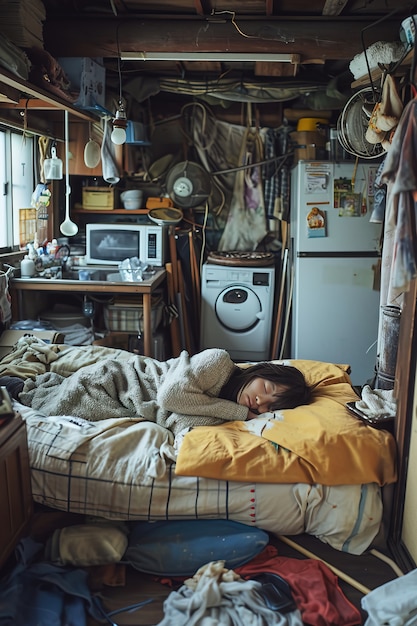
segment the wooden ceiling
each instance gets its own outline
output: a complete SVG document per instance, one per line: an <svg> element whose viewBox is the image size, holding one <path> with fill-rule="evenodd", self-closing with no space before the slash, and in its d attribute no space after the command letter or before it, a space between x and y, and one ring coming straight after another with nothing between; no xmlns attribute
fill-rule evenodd
<svg viewBox="0 0 417 626"><path fill-rule="evenodd" d="M297 75L298 70L320 65L331 76L341 68L347 68L351 58L376 41L398 41L402 20L413 13L413 4L399 0L123 0L43 0L47 14L44 30L44 46L54 57L73 56L102 57L109 66L117 61L121 52L134 52L138 53L163 52L174 56L179 52L216 52L224 54L224 59L214 63L201 61L179 62L174 59L166 61L124 61L124 67L141 74L180 75L189 72L205 75L236 70L254 75L273 76ZM282 53L295 55L296 64L268 63L227 63L227 53Z"/></svg>

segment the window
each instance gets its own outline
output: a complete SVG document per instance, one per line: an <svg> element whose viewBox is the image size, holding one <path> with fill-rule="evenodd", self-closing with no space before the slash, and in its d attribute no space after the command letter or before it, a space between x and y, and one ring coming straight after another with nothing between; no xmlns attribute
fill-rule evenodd
<svg viewBox="0 0 417 626"><path fill-rule="evenodd" d="M35 182L35 153L36 139L30 136L26 136L21 132L2 128L0 134L0 250L9 250L20 246L20 225L19 221L20 209L30 208Z"/></svg>

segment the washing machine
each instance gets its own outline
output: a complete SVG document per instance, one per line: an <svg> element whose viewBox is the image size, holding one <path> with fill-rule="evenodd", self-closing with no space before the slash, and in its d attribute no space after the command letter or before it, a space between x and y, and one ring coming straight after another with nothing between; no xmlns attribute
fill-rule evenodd
<svg viewBox="0 0 417 626"><path fill-rule="evenodd" d="M226 349L234 361L256 361L269 359L273 311L275 272L274 267L223 266L207 263L203 265L201 291L201 326L200 345L201 349L216 347Z"/></svg>

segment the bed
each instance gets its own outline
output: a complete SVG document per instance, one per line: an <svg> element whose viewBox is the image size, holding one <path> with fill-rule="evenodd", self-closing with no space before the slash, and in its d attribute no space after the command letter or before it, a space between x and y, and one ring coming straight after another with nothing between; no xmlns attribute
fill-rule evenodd
<svg viewBox="0 0 417 626"><path fill-rule="evenodd" d="M201 426L181 432L177 437L169 430L142 418L106 419L96 422L85 421L74 415L47 416L15 401L15 408L26 422L30 462L33 500L57 510L115 520L135 521L229 519L281 535L311 534L339 550L358 555L369 548L380 529L383 512L381 488L396 481L395 444L393 436L387 431L370 427L352 417L345 408L345 403L358 399L350 383L347 366L313 361L284 361L302 370L308 383L316 385L310 405L264 415L247 422L236 421L209 427ZM133 355L125 351L96 345L80 347L46 343L34 337L23 337L0 362L0 375L16 375L25 378L51 371L67 376L85 366L103 359L129 360Z"/></svg>

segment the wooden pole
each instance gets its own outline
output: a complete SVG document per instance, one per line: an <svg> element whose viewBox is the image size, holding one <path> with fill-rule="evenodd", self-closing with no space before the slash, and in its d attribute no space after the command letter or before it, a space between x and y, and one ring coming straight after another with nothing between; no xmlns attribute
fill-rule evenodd
<svg viewBox="0 0 417 626"><path fill-rule="evenodd" d="M171 318L170 327L171 341L172 353L173 357L179 356L181 349L180 330L178 317ZM173 270L172 263L166 263L167 282L168 298L170 307L174 307L178 314L177 305L176 305L174 288L173 281Z"/></svg>
<svg viewBox="0 0 417 626"><path fill-rule="evenodd" d="M286 248L281 262L281 273L279 297L278 296L277 308L272 346L270 356L271 360L277 359L278 351L278 345L280 337L282 325L284 296L286 280L288 257L288 248Z"/></svg>
<svg viewBox="0 0 417 626"><path fill-rule="evenodd" d="M294 541L284 536L280 535L277 537L284 543L291 547L305 556L312 559L318 560L325 564L330 570L340 578L365 595L369 593L371 590L343 572L337 568L333 566L310 551L304 548L298 544Z"/></svg>

